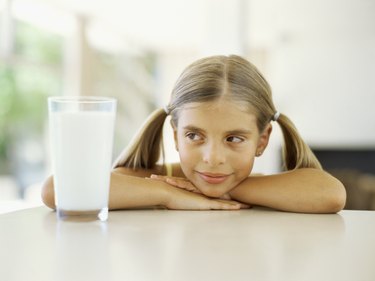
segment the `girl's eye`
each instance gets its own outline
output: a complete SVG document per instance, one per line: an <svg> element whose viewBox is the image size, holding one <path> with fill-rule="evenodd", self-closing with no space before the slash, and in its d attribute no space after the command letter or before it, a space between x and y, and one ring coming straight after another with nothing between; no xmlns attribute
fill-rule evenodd
<svg viewBox="0 0 375 281"><path fill-rule="evenodd" d="M193 141L197 141L202 140L202 138L199 134L192 132L188 132L190 133L186 133L186 137L191 140Z"/></svg>
<svg viewBox="0 0 375 281"><path fill-rule="evenodd" d="M231 136L227 137L226 141L228 142L235 143L240 143L244 141L244 139L240 137L234 136Z"/></svg>

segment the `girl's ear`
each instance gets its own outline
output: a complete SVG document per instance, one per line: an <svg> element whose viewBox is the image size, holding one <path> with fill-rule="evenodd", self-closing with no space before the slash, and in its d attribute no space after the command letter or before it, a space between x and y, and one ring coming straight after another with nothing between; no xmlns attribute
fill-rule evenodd
<svg viewBox="0 0 375 281"><path fill-rule="evenodd" d="M256 156L261 156L266 148L269 142L270 136L272 132L272 127L271 123L269 123L260 135L258 141L256 153Z"/></svg>
<svg viewBox="0 0 375 281"><path fill-rule="evenodd" d="M174 138L175 146L176 151L178 151L178 142L177 133L177 129L173 121L171 119L170 123L173 130L173 134Z"/></svg>

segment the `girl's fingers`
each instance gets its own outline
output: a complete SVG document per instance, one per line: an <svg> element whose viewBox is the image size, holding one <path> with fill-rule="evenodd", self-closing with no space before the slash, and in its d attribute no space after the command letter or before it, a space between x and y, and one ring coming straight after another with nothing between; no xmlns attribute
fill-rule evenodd
<svg viewBox="0 0 375 281"><path fill-rule="evenodd" d="M227 201L228 202L218 201L214 200L215 203L212 209L230 210L237 210L241 209L241 205L240 203Z"/></svg>
<svg viewBox="0 0 375 281"><path fill-rule="evenodd" d="M218 201L225 204L229 204L233 205L235 209L248 209L252 207L251 205L236 201L230 200L232 201L226 200L216 200Z"/></svg>
<svg viewBox="0 0 375 281"><path fill-rule="evenodd" d="M152 174L150 177L151 179L160 180L165 182L176 187L184 189L189 191L196 192L198 193L199 191L195 186L191 184L191 182L183 178L171 177L158 175Z"/></svg>
<svg viewBox="0 0 375 281"><path fill-rule="evenodd" d="M191 192L202 195L201 191L194 186L191 182L184 178L163 176L161 175L152 174L149 178L156 180L163 181L175 187ZM228 193L217 199L211 199L210 206L206 206L210 209L235 209L233 210L242 209L247 209L252 207L250 205L239 202L232 200Z"/></svg>
<svg viewBox="0 0 375 281"><path fill-rule="evenodd" d="M169 209L190 210L238 210L246 208L249 208L249 206L245 204L233 200L229 200L217 199L209 198L201 194L197 194L193 192L190 192L181 188L181 189L170 187L172 188L167 189L169 192L168 199L165 203L165 207Z"/></svg>
<svg viewBox="0 0 375 281"><path fill-rule="evenodd" d="M154 174L151 174L149 178L157 180L165 180L165 176L158 175Z"/></svg>
<svg viewBox="0 0 375 281"><path fill-rule="evenodd" d="M170 178L166 178L166 182L174 186L190 191L195 191L197 190L190 182L183 179Z"/></svg>

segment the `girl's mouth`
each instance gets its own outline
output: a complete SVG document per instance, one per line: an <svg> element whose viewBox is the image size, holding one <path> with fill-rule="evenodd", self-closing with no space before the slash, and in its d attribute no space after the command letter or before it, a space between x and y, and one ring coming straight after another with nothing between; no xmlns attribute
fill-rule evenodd
<svg viewBox="0 0 375 281"><path fill-rule="evenodd" d="M210 184L219 184L225 181L229 176L228 174L211 173L199 172L198 171L198 175L206 182Z"/></svg>

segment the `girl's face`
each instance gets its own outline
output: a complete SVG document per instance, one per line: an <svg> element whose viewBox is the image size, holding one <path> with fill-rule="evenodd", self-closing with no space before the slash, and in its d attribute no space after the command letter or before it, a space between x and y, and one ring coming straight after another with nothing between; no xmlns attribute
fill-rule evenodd
<svg viewBox="0 0 375 281"><path fill-rule="evenodd" d="M267 145L272 128L270 123L261 134L256 127L256 116L242 110L239 106L234 103L223 99L211 102L197 103L191 103L179 110L178 125L174 129L176 148L179 152L181 168L187 178L204 194L211 197L220 197L232 189L249 176L253 167L255 155L263 152Z"/></svg>

